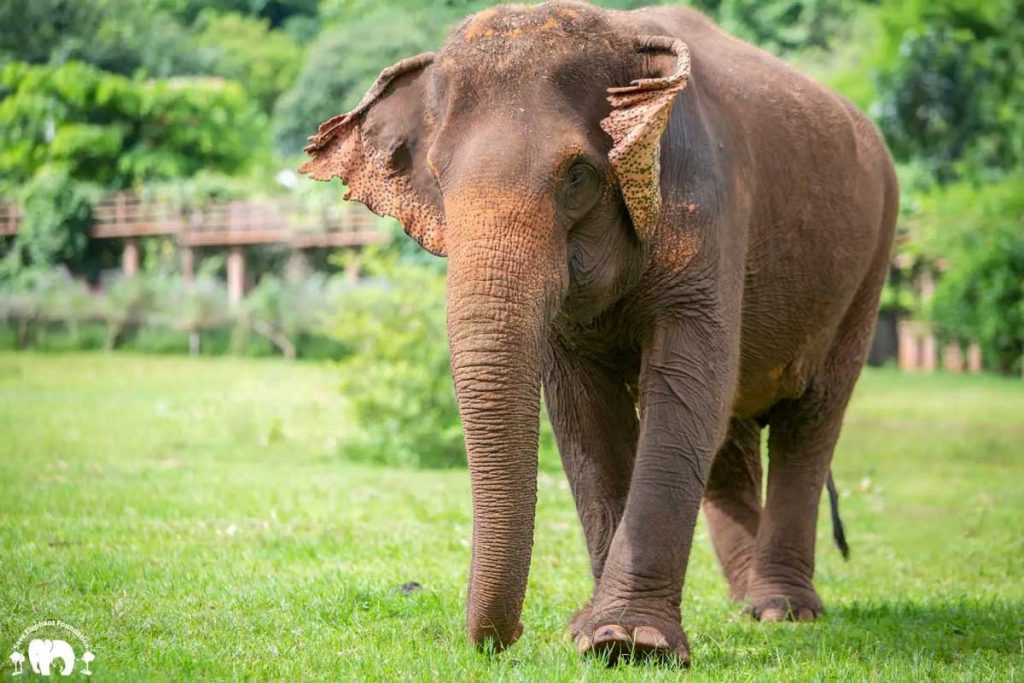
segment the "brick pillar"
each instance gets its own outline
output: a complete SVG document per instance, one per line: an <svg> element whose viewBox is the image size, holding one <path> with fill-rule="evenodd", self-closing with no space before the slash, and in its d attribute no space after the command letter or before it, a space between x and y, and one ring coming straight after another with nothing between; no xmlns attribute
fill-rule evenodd
<svg viewBox="0 0 1024 683"><path fill-rule="evenodd" d="M919 323L911 321L900 321L897 326L898 346L898 360L899 368L905 372L913 372L920 369Z"/></svg>
<svg viewBox="0 0 1024 683"><path fill-rule="evenodd" d="M937 366L937 361L938 349L936 339L930 332L926 332L921 341L921 369L927 372L933 372Z"/></svg>
<svg viewBox="0 0 1024 683"><path fill-rule="evenodd" d="M936 340L929 328L925 327L922 332L920 368L927 372L933 372L937 366L938 348ZM926 304L930 302L934 296L935 284L933 275L930 270L924 270L919 277L919 289L922 303Z"/></svg>
<svg viewBox="0 0 1024 683"><path fill-rule="evenodd" d="M359 265L356 259L351 259L346 265L344 271L344 278L346 283L351 284L355 284L359 281L360 273Z"/></svg>
<svg viewBox="0 0 1024 683"><path fill-rule="evenodd" d="M968 348L967 353L967 370L972 374L979 374L983 368L982 355L980 347L977 343L971 343Z"/></svg>
<svg viewBox="0 0 1024 683"><path fill-rule="evenodd" d="M948 342L943 351L943 369L950 372L961 373L964 371L964 358L962 348L958 342Z"/></svg>
<svg viewBox="0 0 1024 683"><path fill-rule="evenodd" d="M233 304L239 303L243 298L245 291L245 259L244 248L241 246L233 246L229 248L227 259L227 282L229 301Z"/></svg>
<svg viewBox="0 0 1024 683"><path fill-rule="evenodd" d="M122 257L122 271L126 277L134 277L137 273L139 269L139 247L137 238L130 238L125 241Z"/></svg>

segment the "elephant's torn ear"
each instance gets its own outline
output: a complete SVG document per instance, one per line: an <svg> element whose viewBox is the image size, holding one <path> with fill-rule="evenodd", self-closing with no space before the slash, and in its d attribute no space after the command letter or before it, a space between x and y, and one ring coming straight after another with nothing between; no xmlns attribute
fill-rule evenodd
<svg viewBox="0 0 1024 683"><path fill-rule="evenodd" d="M674 55L675 61L671 73L666 76L634 80L629 86L608 89L612 111L601 123L602 129L612 138L613 146L609 153L609 159L616 174L636 231L642 241L652 237L661 209L660 166L661 137L668 123L675 96L687 87L690 75L690 61L688 48L682 41L666 37L645 36L636 39L636 51L646 58L661 54Z"/></svg>
<svg viewBox="0 0 1024 683"><path fill-rule="evenodd" d="M407 233L433 254L445 256L444 219L441 196L427 165L426 157L429 148L430 130L425 101L427 72L434 59L434 53L426 53L402 61L384 70L356 108L322 123L305 150L313 158L301 167L300 171L320 181L339 176L349 189L344 198L360 201L377 214L392 216L400 222Z"/></svg>

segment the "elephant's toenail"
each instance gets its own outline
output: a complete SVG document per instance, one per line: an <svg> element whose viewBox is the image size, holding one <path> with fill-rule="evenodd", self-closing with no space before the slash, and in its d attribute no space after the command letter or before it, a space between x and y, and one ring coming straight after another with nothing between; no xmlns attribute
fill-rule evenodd
<svg viewBox="0 0 1024 683"><path fill-rule="evenodd" d="M601 643L611 641L626 641L630 640L629 634L625 629L618 625L608 625L598 628L593 639L595 643Z"/></svg>
<svg viewBox="0 0 1024 683"><path fill-rule="evenodd" d="M813 621L816 617L813 611L806 609L801 609L798 615L798 621Z"/></svg>
<svg viewBox="0 0 1024 683"><path fill-rule="evenodd" d="M590 638L584 635L580 635L576 640L576 644L577 648L579 654L583 654L591 649L592 646L592 642Z"/></svg>
<svg viewBox="0 0 1024 683"><path fill-rule="evenodd" d="M778 622L786 620L786 612L777 608L770 608L762 611L759 618L763 622Z"/></svg>
<svg viewBox="0 0 1024 683"><path fill-rule="evenodd" d="M645 626L634 629L634 641L637 646L648 648L668 648L669 644L667 640L660 631L652 627Z"/></svg>

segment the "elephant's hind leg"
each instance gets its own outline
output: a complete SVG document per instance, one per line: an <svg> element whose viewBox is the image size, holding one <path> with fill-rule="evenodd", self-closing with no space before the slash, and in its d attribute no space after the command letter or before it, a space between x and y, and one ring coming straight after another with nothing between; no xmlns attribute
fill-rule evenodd
<svg viewBox="0 0 1024 683"><path fill-rule="evenodd" d="M731 423L726 441L719 451L712 467L705 493L703 507L714 547L729 585L731 598L741 600L746 596L748 573L753 563L761 511L762 470L760 448L761 427L756 421L735 419Z"/></svg>
<svg viewBox="0 0 1024 683"><path fill-rule="evenodd" d="M752 566L749 573L746 596L753 616L761 621L812 620L823 611L823 604L813 585L816 524L820 498L839 431L845 401L825 400L826 392L813 391L799 400L785 401L774 408L769 428L769 460L766 503L761 517Z"/></svg>

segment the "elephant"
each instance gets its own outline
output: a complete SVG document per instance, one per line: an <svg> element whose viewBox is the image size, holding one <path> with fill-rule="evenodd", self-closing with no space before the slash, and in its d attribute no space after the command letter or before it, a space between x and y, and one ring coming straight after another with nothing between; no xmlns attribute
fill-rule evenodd
<svg viewBox="0 0 1024 683"><path fill-rule="evenodd" d="M51 672L51 665L54 659L61 659L63 665L60 672L62 676L69 676L73 671L76 658L72 646L64 640L34 639L29 642L28 656L33 673L49 676Z"/></svg>
<svg viewBox="0 0 1024 683"><path fill-rule="evenodd" d="M318 181L341 177L350 198L396 220L430 253L447 257L447 327L453 377L470 472L474 522L465 623L471 644L502 650L520 638L535 519L539 417L542 391L590 557L593 597L570 621L578 652L618 658L654 657L686 665L691 653L682 625L681 595L700 506L731 593L759 621L813 620L824 611L813 582L818 508L847 403L865 361L890 256L898 207L898 187L889 151L877 130L853 105L782 61L725 33L700 12L677 5L616 12L579 2L550 2L534 6L509 5L483 11L456 24L438 52L411 57L385 69L355 109L324 122L310 139L302 171ZM768 428L767 491L762 493L761 438Z"/></svg>

